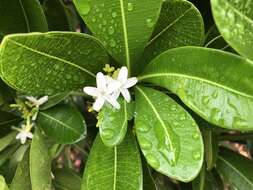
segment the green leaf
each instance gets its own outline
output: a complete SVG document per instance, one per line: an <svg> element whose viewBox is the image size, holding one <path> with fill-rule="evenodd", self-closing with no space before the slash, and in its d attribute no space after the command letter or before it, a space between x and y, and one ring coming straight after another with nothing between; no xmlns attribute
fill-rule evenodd
<svg viewBox="0 0 253 190"><path fill-rule="evenodd" d="M87 132L86 129L86 124L83 117L78 110L70 106L66 105L60 105L44 111L39 112L37 122L42 128L46 135L50 136L53 139L58 143L66 144L73 143L74 143L81 140L85 138Z"/></svg>
<svg viewBox="0 0 253 190"><path fill-rule="evenodd" d="M181 0L167 0L163 2L161 13L151 38L146 47L143 57L147 63L155 57L165 51L169 49L187 45L198 46L202 45L204 40L204 25L203 20L200 13L196 7L191 3L187 1Z"/></svg>
<svg viewBox="0 0 253 190"><path fill-rule="evenodd" d="M80 190L81 186L81 179L77 174L70 170L66 169L56 169L58 170L54 171L54 177L55 175L54 184L56 188L57 186L57 189L66 190Z"/></svg>
<svg viewBox="0 0 253 190"><path fill-rule="evenodd" d="M253 70L253 63L248 60L232 54L217 50L197 47L183 47L167 51L156 58L149 64L139 78L140 81L146 82L150 82L170 90L179 96L182 101L195 112L211 123L225 128L244 131L253 129L253 119L252 115L253 109L253 87L252 89L253 80L252 76Z"/></svg>
<svg viewBox="0 0 253 190"><path fill-rule="evenodd" d="M93 145L87 161L82 183L82 190L92 190L96 189L103 190L107 190L111 189L116 190L142 190L142 168L140 156L137 144L133 135L129 130L123 142L119 145L113 148L106 147L101 140L99 134L97 137Z"/></svg>
<svg viewBox="0 0 253 190"><path fill-rule="evenodd" d="M218 134L214 131L206 129L203 129L202 132L203 137L204 141L205 158L207 170L212 170L215 165L217 159L218 151L219 142L218 138Z"/></svg>
<svg viewBox="0 0 253 190"><path fill-rule="evenodd" d="M30 172L29 169L29 151L26 151L26 152L18 166L14 177L11 184L10 189L11 190L31 190Z"/></svg>
<svg viewBox="0 0 253 190"><path fill-rule="evenodd" d="M3 176L0 176L0 189L3 190L9 190L8 185L7 185Z"/></svg>
<svg viewBox="0 0 253 190"><path fill-rule="evenodd" d="M0 41L6 34L15 33L23 33L36 31L39 32L46 32L48 29L46 19L41 6L38 0L16 0L10 3L10 1L8 0L1 0L0 7L0 16L1 20L0 25Z"/></svg>
<svg viewBox="0 0 253 190"><path fill-rule="evenodd" d="M131 118L131 111L133 108L132 104L128 104L123 98L120 98L119 101L121 107L119 110L115 109L110 105L104 106L102 110L99 113L98 118L98 123L100 135L103 142L106 146L113 147L121 143L125 136L127 132L128 122Z"/></svg>
<svg viewBox="0 0 253 190"><path fill-rule="evenodd" d="M158 18L160 11L162 0L133 0L128 2L123 0L93 0L93 1L73 0L79 13L94 35L98 37L104 44L113 57L121 64L127 66L130 72L132 70L131 68L135 62L139 59L144 49L146 44L152 33L155 24Z"/></svg>
<svg viewBox="0 0 253 190"><path fill-rule="evenodd" d="M225 39L237 52L246 57L253 60L252 48L253 34L252 30L253 30L253 1L237 0L238 1L230 0L223 1L217 0L211 0L213 16L217 26L220 32Z"/></svg>
<svg viewBox="0 0 253 190"><path fill-rule="evenodd" d="M62 1L63 0L45 0L43 3L43 7L48 24L48 27L50 31L66 31L73 30L72 25L71 27L70 16L69 11Z"/></svg>
<svg viewBox="0 0 253 190"><path fill-rule="evenodd" d="M32 189L37 190L50 190L51 188L51 160L43 137L40 130L37 125L34 136L32 140L30 152L30 172Z"/></svg>
<svg viewBox="0 0 253 190"><path fill-rule="evenodd" d="M16 132L12 132L8 134L2 138L0 138L0 151L4 150L15 138L17 134Z"/></svg>
<svg viewBox="0 0 253 190"><path fill-rule="evenodd" d="M103 66L108 62L108 55L99 42L94 38L88 35L68 32L52 32L48 33L37 33L13 35L6 36L1 45L2 46L0 58L1 60L0 64L2 79L11 86L16 89L25 93L35 95L51 95L59 93L68 92L72 90L81 88L85 85L95 82L95 73L102 70Z"/></svg>
<svg viewBox="0 0 253 190"><path fill-rule="evenodd" d="M142 151L147 161L154 169L163 174L175 179L186 182L190 181L197 176L201 168L203 161L203 144L200 132L197 125L190 115L173 100L165 94L150 88L136 87L136 112L135 127L138 140Z"/></svg>
<svg viewBox="0 0 253 190"><path fill-rule="evenodd" d="M16 144L9 146L2 151L1 150L0 157L0 166L1 166L6 163L6 162L14 153L18 148L19 144Z"/></svg>
<svg viewBox="0 0 253 190"><path fill-rule="evenodd" d="M40 105L40 110L45 110L55 106L56 105L62 101L69 96L70 93L68 92L64 93L59 93L48 97L48 101L46 103L41 106Z"/></svg>
<svg viewBox="0 0 253 190"><path fill-rule="evenodd" d="M222 149L219 155L218 160L216 166L217 170L230 185L236 189L245 190L253 189L253 172L252 174L253 168L253 162L245 157L242 156L230 150L226 149Z"/></svg>
<svg viewBox="0 0 253 190"><path fill-rule="evenodd" d="M152 175L152 171L151 170L147 164L146 161L143 165L143 189L146 190L158 190L158 188L156 184Z"/></svg>

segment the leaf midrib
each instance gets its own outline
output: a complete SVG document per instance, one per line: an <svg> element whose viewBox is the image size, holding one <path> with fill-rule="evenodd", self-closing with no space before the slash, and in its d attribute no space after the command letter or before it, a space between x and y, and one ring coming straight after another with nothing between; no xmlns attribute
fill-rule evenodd
<svg viewBox="0 0 253 190"><path fill-rule="evenodd" d="M120 2L120 7L122 20L123 32L124 37L125 49L126 63L129 73L131 73L130 61L129 48L128 39L128 35L126 21L124 8L124 4L123 0L119 0Z"/></svg>
<svg viewBox="0 0 253 190"><path fill-rule="evenodd" d="M29 21L27 15L27 14L23 5L22 0L19 0L19 3L21 7L21 9L23 13L24 17L28 32L31 32L31 27L30 29Z"/></svg>
<svg viewBox="0 0 253 190"><path fill-rule="evenodd" d="M231 163L220 156L219 155L219 159L229 166L238 174L243 178L253 187L253 183L245 176L242 174L244 173L242 173L237 170L238 169L234 167Z"/></svg>
<svg viewBox="0 0 253 190"><path fill-rule="evenodd" d="M202 78L194 76L190 76L178 73L155 73L157 74L152 74L144 75L140 77L138 77L138 80L141 81L148 78L152 78L165 76L170 77L186 78L188 79L195 80L203 82L205 82L214 86L217 86L221 88L236 94L249 98L253 99L253 96L249 95L250 94L243 93L226 86L224 86L215 82Z"/></svg>
<svg viewBox="0 0 253 190"><path fill-rule="evenodd" d="M172 22L160 32L151 39L147 44L147 46L149 46L158 38L169 29L180 20L191 10L194 8L192 7L190 7L190 8L185 11L185 12Z"/></svg>
<svg viewBox="0 0 253 190"><path fill-rule="evenodd" d="M166 129L166 126L159 114L155 107L151 101L146 95L145 92L143 92L140 88L136 86L136 90L137 88L149 104L150 105L158 120L161 124L162 128L164 129L165 133L166 136L169 141L169 143L170 149L174 151L175 153L174 148L172 145L172 144L171 140L170 135Z"/></svg>
<svg viewBox="0 0 253 190"><path fill-rule="evenodd" d="M85 72L87 74L95 78L96 77L95 74L94 74L90 71L78 65L77 65L74 63L64 59L57 57L54 56L37 50L31 48L27 46L15 41L8 38L7 37L6 42L7 40L14 44L30 51L41 55L47 57L51 59L55 59L56 60L67 64L80 70Z"/></svg>
<svg viewBox="0 0 253 190"><path fill-rule="evenodd" d="M64 126L68 129L74 132L75 134L80 135L80 133L75 130L64 123L59 120L58 120L51 116L43 112L40 112L41 115L54 121L57 123L58 123L63 126Z"/></svg>

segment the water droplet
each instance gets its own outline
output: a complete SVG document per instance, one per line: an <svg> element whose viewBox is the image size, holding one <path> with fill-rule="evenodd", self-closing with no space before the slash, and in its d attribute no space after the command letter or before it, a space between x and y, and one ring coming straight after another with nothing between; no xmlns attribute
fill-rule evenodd
<svg viewBox="0 0 253 190"><path fill-rule="evenodd" d="M207 96L203 96L202 99L202 103L204 104L208 104L210 100L211 99Z"/></svg>
<svg viewBox="0 0 253 190"><path fill-rule="evenodd" d="M115 40L111 39L109 45L111 46L109 47L113 47L112 48L116 46L116 44Z"/></svg>
<svg viewBox="0 0 253 190"><path fill-rule="evenodd" d="M59 65L55 64L54 67L57 71L60 67Z"/></svg>
<svg viewBox="0 0 253 190"><path fill-rule="evenodd" d="M199 160L201 158L201 154L198 152L197 152L193 154L193 158L196 160Z"/></svg>
<svg viewBox="0 0 253 190"><path fill-rule="evenodd" d="M150 154L146 156L146 158L148 162L154 169L158 169L160 166L160 164L158 160L154 155Z"/></svg>
<svg viewBox="0 0 253 190"><path fill-rule="evenodd" d="M151 128L148 124L141 124L143 125L138 125L138 127L136 127L136 130L139 132L143 133L147 133Z"/></svg>
<svg viewBox="0 0 253 190"><path fill-rule="evenodd" d="M227 17L228 19L231 24L234 24L235 20L235 16L232 10L227 12Z"/></svg>
<svg viewBox="0 0 253 190"><path fill-rule="evenodd" d="M92 22L96 23L94 22L96 22L96 17L92 17Z"/></svg>
<svg viewBox="0 0 253 190"><path fill-rule="evenodd" d="M233 127L238 128L238 127L243 128L245 127L246 129L248 126L248 122L239 117L234 117L233 122Z"/></svg>
<svg viewBox="0 0 253 190"><path fill-rule="evenodd" d="M79 9L78 9L80 14L83 15L87 15L89 12L91 8L89 2L90 1L84 0L85 1L81 0L76 0L75 2L77 7L79 7Z"/></svg>
<svg viewBox="0 0 253 190"><path fill-rule="evenodd" d="M69 74L66 74L66 79L68 79L68 80L72 78L73 77Z"/></svg>
<svg viewBox="0 0 253 190"><path fill-rule="evenodd" d="M154 21L153 23L152 19L146 19L146 23L148 28L152 28L154 25Z"/></svg>
<svg viewBox="0 0 253 190"><path fill-rule="evenodd" d="M218 96L218 91L216 89L212 94L213 99L214 98L217 98Z"/></svg>
<svg viewBox="0 0 253 190"><path fill-rule="evenodd" d="M112 15L113 18L116 18L117 17L117 13L115 12L113 12Z"/></svg>
<svg viewBox="0 0 253 190"><path fill-rule="evenodd" d="M107 24L107 21L105 20L104 19L102 24L105 25Z"/></svg>
<svg viewBox="0 0 253 190"><path fill-rule="evenodd" d="M140 138L139 140L141 148L144 150L150 150L152 147L152 143L148 141L148 140L144 138Z"/></svg>
<svg viewBox="0 0 253 190"><path fill-rule="evenodd" d="M191 136L196 140L199 138L199 133L195 133Z"/></svg>
<svg viewBox="0 0 253 190"><path fill-rule="evenodd" d="M128 11L133 11L134 7L132 3L128 3L127 8Z"/></svg>
<svg viewBox="0 0 253 190"><path fill-rule="evenodd" d="M113 26L110 26L108 30L108 31L111 36L114 32L114 30Z"/></svg>
<svg viewBox="0 0 253 190"><path fill-rule="evenodd" d="M111 129L104 129L102 135L105 139L111 139L114 135L114 131Z"/></svg>

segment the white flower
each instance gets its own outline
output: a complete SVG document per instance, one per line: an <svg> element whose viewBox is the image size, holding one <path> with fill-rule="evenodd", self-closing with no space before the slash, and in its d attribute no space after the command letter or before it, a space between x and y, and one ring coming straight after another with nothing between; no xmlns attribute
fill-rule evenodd
<svg viewBox="0 0 253 190"><path fill-rule="evenodd" d="M85 87L83 90L85 93L96 98L94 105L93 103L93 108L95 111L99 111L107 100L111 105L117 109L121 108L120 107L120 106L116 99L117 99L114 95L113 93L120 87L120 84L116 81L112 79L106 78L103 73L99 72L98 74L97 72L96 78L97 88L93 87Z"/></svg>
<svg viewBox="0 0 253 190"><path fill-rule="evenodd" d="M21 127L22 128L17 130L19 130L19 132L16 137L16 139L20 139L21 143L21 144L25 144L25 143L27 139L27 138L32 139L33 137L33 135L30 131L30 129L27 129L26 125L22 124Z"/></svg>
<svg viewBox="0 0 253 190"><path fill-rule="evenodd" d="M121 68L118 75L117 80L120 83L120 87L119 87L117 96L121 95L119 94L121 93L127 102L130 102L131 98L128 88L130 88L135 85L138 81L136 77L134 77L128 78L128 71L127 66L126 68L125 66Z"/></svg>
<svg viewBox="0 0 253 190"><path fill-rule="evenodd" d="M42 105L46 102L48 101L48 96L44 96L38 99L34 97L30 96L26 97L26 99L30 101L33 105L37 107L37 108Z"/></svg>

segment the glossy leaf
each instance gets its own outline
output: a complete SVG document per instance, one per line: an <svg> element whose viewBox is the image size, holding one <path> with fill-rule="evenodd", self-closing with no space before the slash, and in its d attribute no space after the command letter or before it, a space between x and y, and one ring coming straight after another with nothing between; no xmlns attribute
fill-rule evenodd
<svg viewBox="0 0 253 190"><path fill-rule="evenodd" d="M94 38L88 35L68 32L53 32L49 33L33 33L29 34L9 35L2 42L1 57L1 74L4 81L14 88L27 94L40 95L51 95L59 93L68 92L72 90L82 88L82 87L95 81L95 74L99 71L101 71L103 67L108 61L108 57L105 51L99 42Z"/></svg>
<svg viewBox="0 0 253 190"><path fill-rule="evenodd" d="M207 170L212 170L215 165L217 159L218 151L219 142L218 138L218 134L214 131L206 129L203 129L202 132L203 137L204 141L205 158Z"/></svg>
<svg viewBox="0 0 253 190"><path fill-rule="evenodd" d="M151 38L146 47L143 57L147 63L155 57L165 51L169 49L184 46L190 45L195 46L199 46L203 44L204 36L204 25L203 20L200 13L196 7L191 3L187 1L181 0L167 0L163 2L161 13Z"/></svg>
<svg viewBox="0 0 253 190"><path fill-rule="evenodd" d="M14 177L11 183L10 190L31 190L30 174L29 167L29 151L26 151L26 152L23 157L21 162L20 162L18 166Z"/></svg>
<svg viewBox="0 0 253 190"><path fill-rule="evenodd" d="M222 149L219 155L218 160L216 166L217 170L230 185L236 189L245 190L253 189L253 172L252 174L253 168L253 164L252 160L250 160L230 150L226 149Z"/></svg>
<svg viewBox="0 0 253 190"><path fill-rule="evenodd" d="M9 158L12 157L12 156L17 149L19 145L20 144L14 144L16 145L9 146L5 149L2 151L1 150L0 157L0 166L1 166L6 163Z"/></svg>
<svg viewBox="0 0 253 190"><path fill-rule="evenodd" d="M125 136L127 131L128 124L128 120L130 120L133 107L131 103L129 105L123 98L119 100L119 101L121 108L118 110L109 105L105 106L104 107L99 113L98 118L98 123L100 135L103 142L106 146L113 147L121 143Z"/></svg>
<svg viewBox="0 0 253 190"><path fill-rule="evenodd" d="M52 138L58 143L73 143L81 140L85 138L86 134L86 125L83 117L80 113L79 111L72 107L65 105L60 105L44 111L39 112L37 123L40 125L45 133Z"/></svg>
<svg viewBox="0 0 253 190"><path fill-rule="evenodd" d="M32 189L41 190L50 190L51 188L51 160L46 146L45 141L38 126L37 125L34 136L32 140L30 151L30 173Z"/></svg>
<svg viewBox="0 0 253 190"><path fill-rule="evenodd" d="M248 60L232 54L217 50L197 47L183 47L167 51L156 58L149 64L139 78L140 81L153 83L168 89L179 96L182 101L195 112L211 123L225 128L245 131L253 129L253 119L252 115L253 109L253 90L252 86L253 80L252 76L253 70L253 63Z"/></svg>
<svg viewBox="0 0 253 190"><path fill-rule="evenodd" d="M54 173L55 178L54 180L55 188L56 186L58 190L80 190L81 184L81 179L77 174L70 170L64 169L57 169Z"/></svg>
<svg viewBox="0 0 253 190"><path fill-rule="evenodd" d="M15 138L17 134L16 132L12 132L10 133L5 136L1 138L0 139L0 151L4 150Z"/></svg>
<svg viewBox="0 0 253 190"><path fill-rule="evenodd" d="M152 33L155 24L158 18L160 11L162 0L135 0L131 1L117 0L97 0L89 1L77 0L73 0L79 13L94 35L98 37L104 44L108 50L112 55L119 63L128 67L129 71L131 70L131 66L139 59L144 49L146 44Z"/></svg>
<svg viewBox="0 0 253 190"><path fill-rule="evenodd" d="M7 34L15 33L38 32L46 32L48 29L46 19L41 6L38 0L15 0L10 3L10 1L8 0L1 0L0 5L0 16L1 20L0 25L0 41Z"/></svg>
<svg viewBox="0 0 253 190"><path fill-rule="evenodd" d="M203 144L200 132L196 123L187 112L168 96L160 92L150 88L136 87L136 111L135 127L138 140L142 151L148 163L157 171L175 179L186 182L190 181L197 176L201 168L203 161Z"/></svg>
<svg viewBox="0 0 253 190"><path fill-rule="evenodd" d="M66 31L73 30L71 24L69 11L65 5L64 5L62 0L44 0L43 5L43 7L48 24L48 27L50 31Z"/></svg>
<svg viewBox="0 0 253 190"><path fill-rule="evenodd" d="M62 101L69 96L70 93L68 92L64 93L62 93L56 94L52 96L50 96L48 97L48 101L44 104L41 106L40 105L40 110L45 110L55 106L56 105Z"/></svg>
<svg viewBox="0 0 253 190"><path fill-rule="evenodd" d="M236 0L238 1L230 0L223 1L217 0L211 0L212 8L213 15L217 26L222 35L231 46L242 55L252 60L253 60L252 48L253 34L252 29L253 31L253 1L249 0L245 1L246 0Z"/></svg>
<svg viewBox="0 0 253 190"><path fill-rule="evenodd" d="M112 189L115 190L142 190L142 170L141 161L137 144L133 135L131 132L128 132L123 142L119 145L113 148L106 147L98 135L93 145L86 165L85 172L83 178L81 190L95 190L93 189L106 190Z"/></svg>
<svg viewBox="0 0 253 190"><path fill-rule="evenodd" d="M3 176L0 176L0 189L3 190L9 190L8 185L7 185Z"/></svg>

